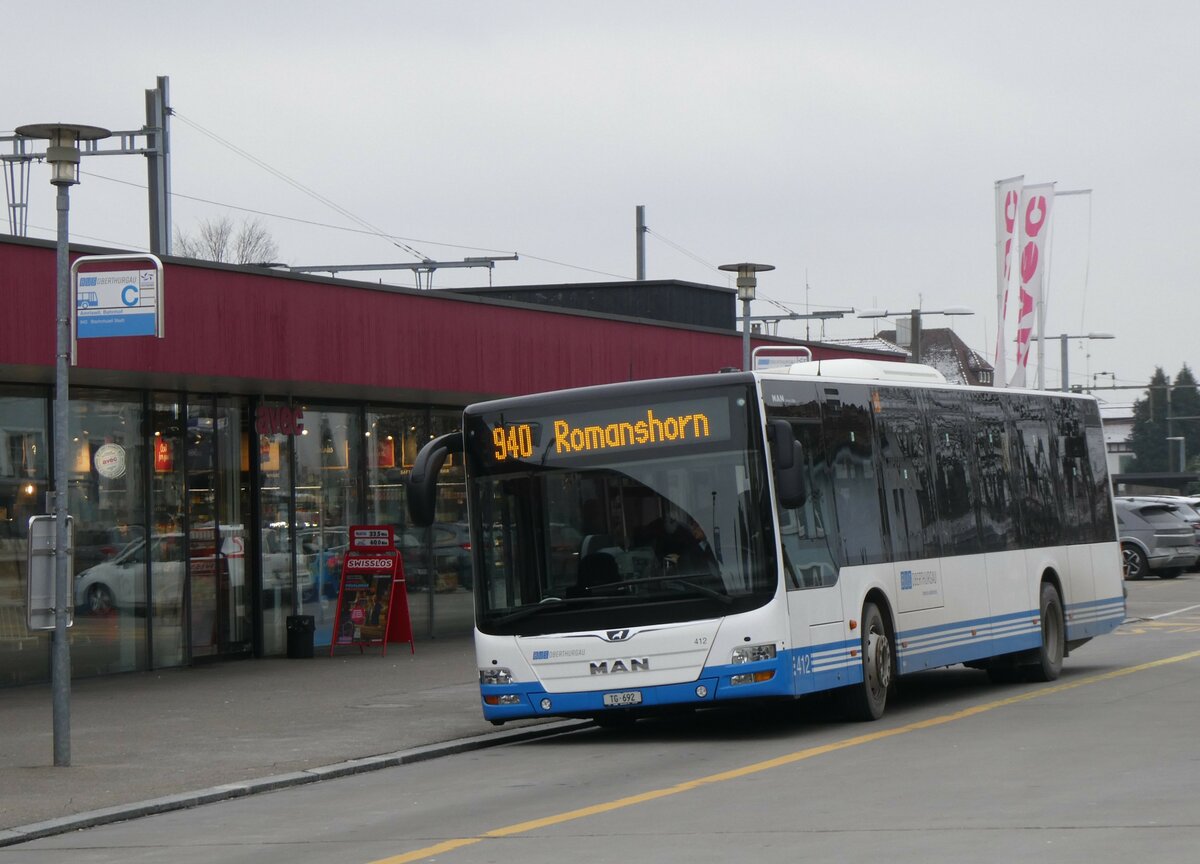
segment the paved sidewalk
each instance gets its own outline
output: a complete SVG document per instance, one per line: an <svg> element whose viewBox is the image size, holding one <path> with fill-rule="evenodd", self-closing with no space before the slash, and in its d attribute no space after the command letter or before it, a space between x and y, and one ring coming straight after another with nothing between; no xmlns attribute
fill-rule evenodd
<svg viewBox="0 0 1200 864"><path fill-rule="evenodd" d="M53 767L52 690L48 684L0 690L0 845L14 842L38 823L66 819L51 826L37 824L36 833L53 833L89 821L109 821L180 804L168 802L157 807L140 806L151 800L209 789L204 800L246 794L269 787L425 758L447 749L428 746L453 741L455 750L488 745L493 739L556 729L564 724L535 721L505 725L502 731L483 720L479 705L473 646L469 638L418 642L414 656L407 645L388 645L388 653L341 653L335 658L249 660L74 681L71 692L71 766ZM343 763L383 754L389 758L348 765ZM116 807L115 815L92 812ZM486 736L464 744L459 739Z"/></svg>

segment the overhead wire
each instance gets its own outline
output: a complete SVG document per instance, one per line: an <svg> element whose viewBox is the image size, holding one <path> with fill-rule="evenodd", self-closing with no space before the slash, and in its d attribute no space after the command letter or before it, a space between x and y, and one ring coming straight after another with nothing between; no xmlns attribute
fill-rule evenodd
<svg viewBox="0 0 1200 864"><path fill-rule="evenodd" d="M172 109L172 116L209 138L303 193L334 210L359 225L369 229L370 233L424 262L431 259L411 246L390 236L386 232L323 195L303 184L259 158L185 116L179 113L177 109Z"/></svg>
<svg viewBox="0 0 1200 864"><path fill-rule="evenodd" d="M374 229L366 229L328 223L281 214L270 211L242 206L172 191L171 197L220 207L228 209L308 226L354 234L373 236L382 236L387 239L469 251L502 254L519 254L522 258L627 281L632 277L591 268L517 250L492 248L483 246L451 243L420 238L409 238L385 233L381 235ZM145 190L146 185L90 172L80 172L89 177Z"/></svg>

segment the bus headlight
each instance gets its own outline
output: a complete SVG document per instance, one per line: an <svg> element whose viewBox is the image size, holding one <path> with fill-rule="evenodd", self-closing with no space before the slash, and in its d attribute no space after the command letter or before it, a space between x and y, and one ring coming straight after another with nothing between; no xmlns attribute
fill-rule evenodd
<svg viewBox="0 0 1200 864"><path fill-rule="evenodd" d="M775 674L775 669L769 669L756 672L738 674L731 676L731 685L737 685L757 683L762 683L772 680Z"/></svg>
<svg viewBox="0 0 1200 864"><path fill-rule="evenodd" d="M776 658L776 647L774 643L765 643L762 644L733 648L731 662L736 665L772 659Z"/></svg>
<svg viewBox="0 0 1200 864"><path fill-rule="evenodd" d="M522 704L522 700L521 696L514 694L503 694L499 695L488 695L483 697L484 703L491 706L512 705Z"/></svg>
<svg viewBox="0 0 1200 864"><path fill-rule="evenodd" d="M512 683L512 675L510 669L503 667L489 667L491 668L480 669L479 674L481 685L502 685Z"/></svg>

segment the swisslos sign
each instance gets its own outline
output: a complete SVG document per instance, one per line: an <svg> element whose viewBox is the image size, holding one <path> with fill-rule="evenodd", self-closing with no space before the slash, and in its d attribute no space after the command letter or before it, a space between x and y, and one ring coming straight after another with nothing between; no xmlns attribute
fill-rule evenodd
<svg viewBox="0 0 1200 864"><path fill-rule="evenodd" d="M395 559L391 557L348 557L344 564L346 571L373 571L382 570L389 571L393 569L395 563Z"/></svg>

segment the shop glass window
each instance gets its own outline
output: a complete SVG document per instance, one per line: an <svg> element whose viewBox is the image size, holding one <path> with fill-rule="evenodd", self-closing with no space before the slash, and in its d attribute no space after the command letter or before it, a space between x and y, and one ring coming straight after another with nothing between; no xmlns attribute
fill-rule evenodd
<svg viewBox="0 0 1200 864"><path fill-rule="evenodd" d="M69 407L68 442L68 506L76 528L75 592L76 622L71 631L72 672L79 677L146 668L146 612L151 603L181 601L182 577L156 584L153 598L148 591L145 467L142 400L126 393L86 391L75 394Z"/></svg>
<svg viewBox="0 0 1200 864"><path fill-rule="evenodd" d="M26 628L26 595L27 527L30 516L44 513L49 469L47 414L48 400L35 392L14 388L2 388L0 392L0 686L46 680L49 676L49 635L43 632L31 633Z"/></svg>
<svg viewBox="0 0 1200 864"><path fill-rule="evenodd" d="M259 404L250 455L257 463L259 473L259 506L261 529L260 562L263 651L268 655L280 655L286 651L286 616L291 615L298 604L293 542L293 458L292 454L298 416L303 427L302 411L285 400L268 400Z"/></svg>
<svg viewBox="0 0 1200 864"><path fill-rule="evenodd" d="M155 590L152 612L152 664L157 668L184 665L186 658L187 633L182 590L186 580L187 550L184 540L186 497L186 446L184 436L186 420L182 401L177 394L157 394L152 399L150 425L151 470L150 474L152 566L152 585L163 585L163 590ZM176 583L175 597L167 588L170 582Z"/></svg>
<svg viewBox="0 0 1200 864"><path fill-rule="evenodd" d="M292 527L295 539L294 556L300 614L313 615L315 620L314 646L328 646L331 642L343 560L348 550L350 525L358 524L363 515L359 483L365 440L359 409L309 404L302 404L303 429L293 436L295 444L295 515Z"/></svg>
<svg viewBox="0 0 1200 864"><path fill-rule="evenodd" d="M426 532L409 524L407 498L404 489L404 477L412 467L418 451L428 438L428 419L425 410L401 408L367 408L365 436L367 453L366 518L367 523L391 527L404 568L404 578L409 593L426 591L430 585L430 570Z"/></svg>
<svg viewBox="0 0 1200 864"><path fill-rule="evenodd" d="M246 529L243 517L249 500L241 468L243 407L239 400L207 397L190 397L184 438L187 445L187 497L188 501L187 568L191 653L193 657L222 656L249 651L251 634L245 565Z"/></svg>
<svg viewBox="0 0 1200 864"><path fill-rule="evenodd" d="M464 467L461 454L451 454L443 466L439 477L434 522L430 536L432 589L431 596L431 636L470 632L474 618L472 586L473 570L468 526ZM430 421L430 438L461 429L462 410L431 410Z"/></svg>

